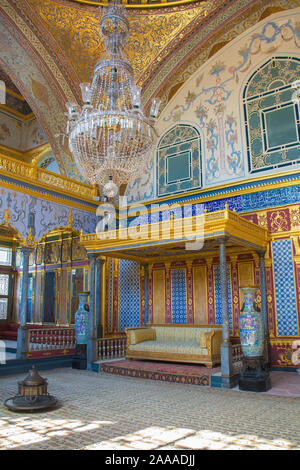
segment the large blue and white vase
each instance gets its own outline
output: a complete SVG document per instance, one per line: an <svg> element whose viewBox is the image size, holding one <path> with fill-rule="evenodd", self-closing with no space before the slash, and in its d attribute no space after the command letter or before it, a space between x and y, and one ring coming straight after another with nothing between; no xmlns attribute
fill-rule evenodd
<svg viewBox="0 0 300 470"><path fill-rule="evenodd" d="M76 340L77 344L87 344L88 340L89 313L87 309L87 300L90 292L83 292L78 294L79 300L79 304L77 312L75 314L75 330Z"/></svg>
<svg viewBox="0 0 300 470"><path fill-rule="evenodd" d="M244 304L241 312L239 321L240 333L240 339L243 355L248 358L263 356L264 340L264 327L261 313L255 302L255 295L258 289L257 287L245 287L241 289L244 295Z"/></svg>

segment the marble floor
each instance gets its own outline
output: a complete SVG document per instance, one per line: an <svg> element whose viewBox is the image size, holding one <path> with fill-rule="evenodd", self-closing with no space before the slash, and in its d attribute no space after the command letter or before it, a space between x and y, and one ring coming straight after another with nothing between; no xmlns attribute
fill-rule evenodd
<svg viewBox="0 0 300 470"><path fill-rule="evenodd" d="M285 397L289 397L300 398L300 375L296 372L289 372L274 371L270 372L272 388L267 392L260 393L263 395L275 395ZM236 390L240 391L238 387L236 387L232 390Z"/></svg>
<svg viewBox="0 0 300 470"><path fill-rule="evenodd" d="M17 381L23 379L24 375L4 377L0 379L0 449L27 450L67 450L84 449L119 450L159 450L232 449L241 450L300 449L300 399L267 394L259 394L191 385L167 383L143 379L68 369L59 369L40 373L48 379L50 393L59 399L59 407L48 412L29 414L11 412L2 405L5 399L14 395L17 389Z"/></svg>

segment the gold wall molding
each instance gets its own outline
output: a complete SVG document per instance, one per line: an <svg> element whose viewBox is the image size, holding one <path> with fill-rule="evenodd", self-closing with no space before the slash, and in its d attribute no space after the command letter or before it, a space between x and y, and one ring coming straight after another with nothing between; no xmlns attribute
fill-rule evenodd
<svg viewBox="0 0 300 470"><path fill-rule="evenodd" d="M68 205L90 211L95 212L97 205L94 200L94 196L96 196L96 188L87 184L76 181L61 175L56 174L43 169L36 166L4 155L0 153L0 175L8 176L15 179L19 182L29 183L35 185L39 188L53 191L57 193L57 197L28 188L23 187L17 183L1 181L0 185L5 187L14 188L18 191L56 202L62 202L60 195L64 195L75 198L83 202L68 201ZM94 203L95 207L86 206L84 202ZM65 199L62 203L66 204Z"/></svg>
<svg viewBox="0 0 300 470"><path fill-rule="evenodd" d="M0 104L0 112L1 110L3 111L11 116L19 119L24 122L26 122L35 119L35 117L34 113L31 113L27 115L25 115L3 104Z"/></svg>

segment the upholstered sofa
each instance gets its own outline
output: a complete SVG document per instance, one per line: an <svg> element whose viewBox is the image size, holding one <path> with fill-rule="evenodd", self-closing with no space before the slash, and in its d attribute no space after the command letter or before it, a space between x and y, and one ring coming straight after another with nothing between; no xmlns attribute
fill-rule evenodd
<svg viewBox="0 0 300 470"><path fill-rule="evenodd" d="M221 362L220 353L220 348L222 341L222 326L216 325L163 325L153 324L146 327L130 328L125 329L127 337L127 344L126 359L143 359L203 364L210 367Z"/></svg>

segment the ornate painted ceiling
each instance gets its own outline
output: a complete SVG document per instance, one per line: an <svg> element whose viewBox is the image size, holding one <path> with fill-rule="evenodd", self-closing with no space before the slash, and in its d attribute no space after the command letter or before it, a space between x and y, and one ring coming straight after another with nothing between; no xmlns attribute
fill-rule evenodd
<svg viewBox="0 0 300 470"><path fill-rule="evenodd" d="M99 10L96 6L103 3L93 0L0 0L0 65L23 95L42 126L57 157L61 173L75 178L79 177L71 156L58 146L55 136L65 129L65 101L80 101L79 82L91 80L94 66L103 51L103 44L98 34ZM223 46L261 19L275 12L299 6L300 0L219 0L163 2L159 0L126 0L131 31L126 51L133 65L137 82L142 85L144 101L147 106L153 96L159 96L162 100L162 108L197 68Z"/></svg>
<svg viewBox="0 0 300 470"><path fill-rule="evenodd" d="M182 5L183 4L196 2L198 0L123 0L122 2L129 8L154 8L174 6ZM97 6L103 6L108 4L108 0L103 1L99 0L71 0L81 4Z"/></svg>

